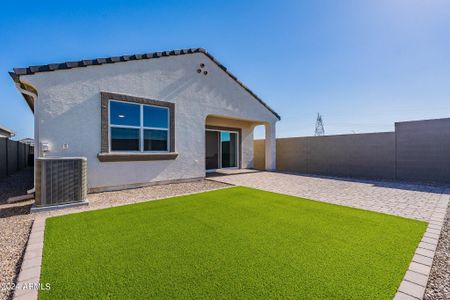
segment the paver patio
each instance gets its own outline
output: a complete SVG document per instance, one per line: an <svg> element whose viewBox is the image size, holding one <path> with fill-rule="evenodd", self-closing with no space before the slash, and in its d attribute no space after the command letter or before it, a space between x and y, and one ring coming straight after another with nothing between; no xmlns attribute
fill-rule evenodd
<svg viewBox="0 0 450 300"><path fill-rule="evenodd" d="M249 187L331 203L374 211L410 218L427 221L431 220L434 213L445 213L450 193L450 188L442 186L421 185L408 183L366 180L358 180L312 176L274 172L244 171L229 171L209 177L208 179L230 184Z"/></svg>

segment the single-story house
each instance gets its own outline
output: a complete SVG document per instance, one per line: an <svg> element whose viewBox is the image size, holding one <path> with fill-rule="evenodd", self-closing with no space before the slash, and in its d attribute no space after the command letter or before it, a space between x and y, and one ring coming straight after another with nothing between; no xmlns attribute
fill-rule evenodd
<svg viewBox="0 0 450 300"><path fill-rule="evenodd" d="M196 48L135 55L94 59L19 68L10 73L17 87L34 113L35 123L35 157L66 157L81 156L87 158L88 189L92 192L203 178L206 171L224 168L253 168L253 131L255 126L264 125L267 139L265 154L266 169L275 170L275 128L280 116L234 76L210 54L203 49Z"/></svg>
<svg viewBox="0 0 450 300"><path fill-rule="evenodd" d="M13 131L6 127L0 125L0 138L10 138L15 136L15 133Z"/></svg>

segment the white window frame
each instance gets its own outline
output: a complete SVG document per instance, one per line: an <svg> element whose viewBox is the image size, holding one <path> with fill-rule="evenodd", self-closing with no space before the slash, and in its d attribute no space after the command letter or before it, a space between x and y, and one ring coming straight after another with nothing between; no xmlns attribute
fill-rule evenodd
<svg viewBox="0 0 450 300"><path fill-rule="evenodd" d="M109 152L121 152L144 153L166 153L170 151L170 109L167 107L155 105L137 103L131 102L112 99L108 99L108 135L109 137L108 142L108 146ZM140 126L124 125L119 125L111 124L111 102L117 102L140 106L139 107L140 111ZM112 150L111 147L112 136L111 135L111 128L120 128L139 129L139 150ZM144 130L158 130L167 131L167 150L144 150ZM167 128L153 127L148 127L144 126L144 106L161 108L166 110L167 114Z"/></svg>

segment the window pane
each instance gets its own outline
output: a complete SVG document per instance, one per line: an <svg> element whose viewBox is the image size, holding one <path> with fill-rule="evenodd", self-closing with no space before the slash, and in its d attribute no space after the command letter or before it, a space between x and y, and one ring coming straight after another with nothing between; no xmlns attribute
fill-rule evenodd
<svg viewBox="0 0 450 300"><path fill-rule="evenodd" d="M221 141L224 142L229 142L231 139L230 134L231 136L231 133L226 131L222 131L220 132L221 136Z"/></svg>
<svg viewBox="0 0 450 300"><path fill-rule="evenodd" d="M147 151L167 151L168 149L168 131L164 130L144 130L144 150Z"/></svg>
<svg viewBox="0 0 450 300"><path fill-rule="evenodd" d="M237 150L238 152L237 143L237 135L236 133L228 132L221 132L222 157L222 168L237 167Z"/></svg>
<svg viewBox="0 0 450 300"><path fill-rule="evenodd" d="M121 128L117 128L111 127L111 151L139 151L139 129Z"/></svg>
<svg viewBox="0 0 450 300"><path fill-rule="evenodd" d="M169 128L168 127L168 108L149 106L144 106L144 127Z"/></svg>
<svg viewBox="0 0 450 300"><path fill-rule="evenodd" d="M118 102L110 101L110 123L114 125L140 126L140 105Z"/></svg>

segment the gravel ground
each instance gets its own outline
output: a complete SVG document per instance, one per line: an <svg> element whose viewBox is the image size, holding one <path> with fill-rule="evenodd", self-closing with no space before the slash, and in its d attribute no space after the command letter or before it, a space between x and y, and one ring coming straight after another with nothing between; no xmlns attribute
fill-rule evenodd
<svg viewBox="0 0 450 300"><path fill-rule="evenodd" d="M446 299L450 299L450 219L450 204L447 210L447 214L440 236L429 279L425 293L424 299L429 300Z"/></svg>
<svg viewBox="0 0 450 300"><path fill-rule="evenodd" d="M105 192L92 194L88 194L89 205L65 209L52 210L43 212L35 213L35 215L46 216L54 216L77 212L94 210L122 205L142 202L166 198L184 194L201 192L211 190L213 190L230 186L231 185L208 180L201 180L192 182L161 185L132 189L110 192Z"/></svg>
<svg viewBox="0 0 450 300"><path fill-rule="evenodd" d="M9 177L0 182L0 251L1 255L0 266L0 300L11 299L12 295L4 286L15 282L17 273L19 272L23 254L34 218L39 215L52 216L97 209L170 197L178 195L205 191L228 187L229 185L208 180L148 187L143 188L93 194L88 194L89 206L84 206L68 209L63 209L30 214L30 209L33 201L29 201L13 204L6 204L6 199L11 196L16 196L24 193L32 187L32 173L31 175L31 187L23 181L30 179L27 172Z"/></svg>
<svg viewBox="0 0 450 300"><path fill-rule="evenodd" d="M10 197L27 194L25 192L33 187L33 168L26 168L12 175L5 178L0 179L0 204L6 203L6 200Z"/></svg>
<svg viewBox="0 0 450 300"><path fill-rule="evenodd" d="M0 180L0 250L1 257L0 264L0 299L8 299L9 294L8 284L13 282L20 267L24 248L27 242L33 217L29 213L32 201L30 201L14 204L6 204L6 200L10 197L27 194L25 192L33 187L33 168L28 168Z"/></svg>

